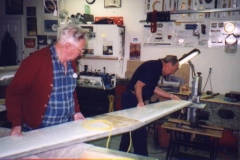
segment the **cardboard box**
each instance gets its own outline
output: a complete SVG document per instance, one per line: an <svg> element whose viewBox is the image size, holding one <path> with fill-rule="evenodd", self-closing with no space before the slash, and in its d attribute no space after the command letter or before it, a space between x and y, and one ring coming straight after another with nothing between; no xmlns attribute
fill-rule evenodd
<svg viewBox="0 0 240 160"><path fill-rule="evenodd" d="M188 85L189 85L190 75L190 65L188 64L183 64L177 71L174 75L176 76L184 79L184 83ZM125 73L125 78L131 78L136 69L143 63L144 63L144 61L140 61L128 60L127 63L127 69Z"/></svg>

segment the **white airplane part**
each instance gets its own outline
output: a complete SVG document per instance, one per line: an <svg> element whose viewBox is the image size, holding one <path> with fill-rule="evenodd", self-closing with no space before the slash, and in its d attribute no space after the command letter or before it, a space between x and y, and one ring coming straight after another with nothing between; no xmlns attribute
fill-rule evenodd
<svg viewBox="0 0 240 160"><path fill-rule="evenodd" d="M11 136L0 138L0 158L20 158L54 149L63 147L82 142L86 142L92 140L103 138L109 136L109 134L114 135L132 131L137 129L156 120L172 113L179 110L192 104L192 102L188 101L183 101L171 100L147 105L144 107L137 107L129 109L112 112L96 116L82 120L75 121L53 126L35 130L28 132L23 133L23 137L15 136ZM112 126L109 130L92 130L87 128L82 125L89 121L94 120L97 121L101 120L111 122ZM95 127L106 127L108 126L104 123L99 122L95 124Z"/></svg>

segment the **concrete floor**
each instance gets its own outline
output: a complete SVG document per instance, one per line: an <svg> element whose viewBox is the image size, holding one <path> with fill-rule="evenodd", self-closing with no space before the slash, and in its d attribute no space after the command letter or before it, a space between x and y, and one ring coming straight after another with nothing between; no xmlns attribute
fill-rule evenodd
<svg viewBox="0 0 240 160"><path fill-rule="evenodd" d="M156 146L153 139L152 135L149 135L148 140L148 149L149 157L156 158L160 160L164 160L166 159L166 155L167 149L160 148L158 145ZM231 150L230 148L222 147L220 145L217 155L217 160L238 160L238 155L237 150ZM118 136L112 136L109 144L109 148L111 149L118 150L121 138L121 135L116 135ZM89 142L86 142L94 145L96 146L105 147L106 147L107 139L108 138L104 138L104 139L97 140ZM188 149L187 152L188 153L189 153L196 156L201 155L208 156L209 153L203 151L197 150ZM178 160L182 160L184 159L175 158L175 157L171 159ZM193 159L195 160L195 158ZM186 160L185 158L184 160Z"/></svg>

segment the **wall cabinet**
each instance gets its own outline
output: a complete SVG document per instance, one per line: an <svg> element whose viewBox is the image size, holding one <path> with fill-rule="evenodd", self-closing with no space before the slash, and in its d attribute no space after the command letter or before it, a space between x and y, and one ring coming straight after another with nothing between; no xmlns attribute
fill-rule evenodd
<svg viewBox="0 0 240 160"><path fill-rule="evenodd" d="M84 56L81 58L92 59L113 59L121 59L124 55L124 48L125 30L125 26L121 26L112 24L95 24L89 25L83 24L79 24L79 27L83 28L88 34L88 37L87 42L85 48ZM65 24L61 25L60 26L58 30L60 30L59 31L67 25Z"/></svg>
<svg viewBox="0 0 240 160"><path fill-rule="evenodd" d="M102 70L105 66L107 72L112 74L116 74L120 77L124 77L123 67L124 65L123 61L124 57L125 39L125 26L121 26L113 24L94 24L90 25L84 24L79 24L80 28L81 27L88 32L90 36L89 37L86 43L84 55L79 59L79 69L80 71L84 71L83 65L88 65L89 71L95 72L93 71L98 70ZM66 24L58 26L59 32Z"/></svg>

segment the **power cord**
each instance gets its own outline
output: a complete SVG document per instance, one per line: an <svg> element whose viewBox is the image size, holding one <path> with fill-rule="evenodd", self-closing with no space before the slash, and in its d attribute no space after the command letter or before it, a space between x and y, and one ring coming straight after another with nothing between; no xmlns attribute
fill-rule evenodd
<svg viewBox="0 0 240 160"><path fill-rule="evenodd" d="M207 84L208 80L210 81L211 92L213 93L212 89L211 76L212 68L210 68L209 71L207 79L203 89L202 91L203 93Z"/></svg>
<svg viewBox="0 0 240 160"><path fill-rule="evenodd" d="M106 120L89 120L84 122L83 123L83 127L90 130L108 130L110 131L107 142L106 147L107 149L109 146L109 144L112 131L113 125L112 123ZM101 127L103 128L95 127L90 126L95 123L103 123L109 125L106 127Z"/></svg>
<svg viewBox="0 0 240 160"><path fill-rule="evenodd" d="M192 62L189 60L188 62L192 70L192 77L196 76L195 68Z"/></svg>
<svg viewBox="0 0 240 160"><path fill-rule="evenodd" d="M101 119L99 120L88 120L84 122L83 123L83 127L90 130L108 130L110 131L106 145L106 148L109 148L110 137L111 137L113 125L110 121L106 120L101 120ZM91 125L95 123L103 123L108 125L108 126L100 128L98 127L92 127ZM131 132L129 132L130 136L130 142L129 147L127 151L129 154L130 149L131 151L132 143L132 137Z"/></svg>

